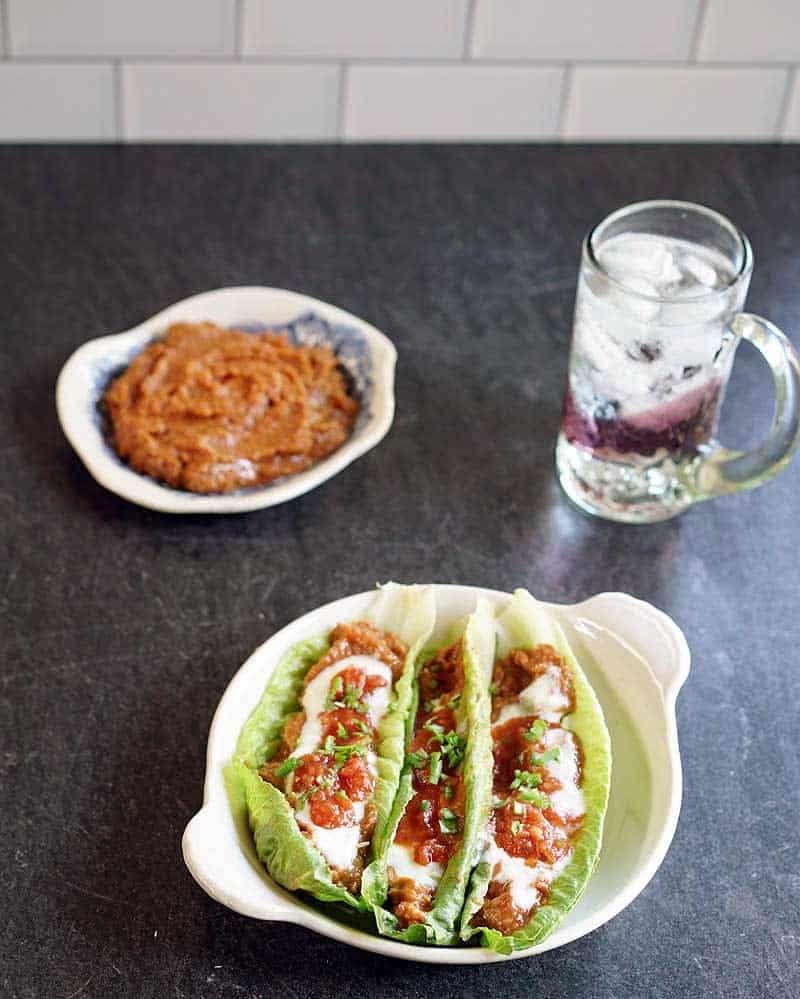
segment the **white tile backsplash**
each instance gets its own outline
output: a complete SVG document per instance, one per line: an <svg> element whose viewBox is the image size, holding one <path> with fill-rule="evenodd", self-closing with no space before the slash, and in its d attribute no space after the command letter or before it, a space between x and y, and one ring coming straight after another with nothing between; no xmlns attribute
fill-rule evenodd
<svg viewBox="0 0 800 999"><path fill-rule="evenodd" d="M556 130L564 71L557 68L454 66L361 66L351 67L345 113L345 138L361 140L493 140L534 139L552 136Z"/></svg>
<svg viewBox="0 0 800 999"><path fill-rule="evenodd" d="M325 0L243 0L243 51L245 55L348 57L356 58L397 57L422 58L458 58L462 55L468 0Z"/></svg>
<svg viewBox="0 0 800 999"><path fill-rule="evenodd" d="M800 139L800 0L508 0L8 0L0 0L0 140L246 141L319 140L563 140Z"/></svg>
<svg viewBox="0 0 800 999"><path fill-rule="evenodd" d="M335 65L166 64L140 63L123 66L124 138L134 141L221 141L317 140L336 138L341 70Z"/></svg>
<svg viewBox="0 0 800 999"><path fill-rule="evenodd" d="M800 62L800 2L796 0L734 0L708 0L708 7L704 18L698 53L699 60Z"/></svg>
<svg viewBox="0 0 800 999"><path fill-rule="evenodd" d="M587 60L683 60L688 58L699 0L531 0L477 0L472 48L475 58L498 59Z"/></svg>
<svg viewBox="0 0 800 999"><path fill-rule="evenodd" d="M222 56L234 54L235 0L5 0L10 28L10 48L13 55L78 56L183 56L187 55Z"/></svg>
<svg viewBox="0 0 800 999"><path fill-rule="evenodd" d="M116 132L113 69L104 65L54 64L38 65L0 62L0 141L114 141Z"/></svg>
<svg viewBox="0 0 800 999"><path fill-rule="evenodd" d="M672 68L598 67L575 68L564 126L564 138L575 140L624 140L633 136L645 140L673 139L744 140L768 139L775 135L788 73L782 69L736 69L703 67Z"/></svg>

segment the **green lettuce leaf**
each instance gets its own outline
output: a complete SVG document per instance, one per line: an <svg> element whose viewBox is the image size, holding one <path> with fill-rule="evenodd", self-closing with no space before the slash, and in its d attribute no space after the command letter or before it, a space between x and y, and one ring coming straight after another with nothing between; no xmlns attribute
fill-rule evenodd
<svg viewBox="0 0 800 999"><path fill-rule="evenodd" d="M260 700L243 727L236 746L235 758L255 770L274 756L280 746L282 729L289 716L300 709L299 698L305 673L329 650L329 642L326 636L317 636L294 645L283 655L270 677Z"/></svg>
<svg viewBox="0 0 800 999"><path fill-rule="evenodd" d="M373 857L385 848L389 822L398 788L405 754L407 719L414 689L414 679L417 662L434 627L436 611L433 591L427 588L389 583L381 588L368 612L368 620L377 627L397 635L409 646L402 674L394 685L393 702L379 725L377 736L377 778L373 801L376 812L376 820L371 847ZM366 892L362 883L362 896Z"/></svg>
<svg viewBox="0 0 800 999"><path fill-rule="evenodd" d="M250 826L253 833L257 854L275 881L290 891L306 891L322 901L341 902L358 909L364 905L348 891L332 882L330 870L324 858L308 839L300 833L291 807L282 793L272 785L262 780L257 773L240 761L233 765L233 771L238 777L245 794Z"/></svg>
<svg viewBox="0 0 800 999"><path fill-rule="evenodd" d="M543 940L579 899L596 865L599 855L610 784L611 766L610 740L600 704L556 620L527 591L517 590L497 620L497 657L501 658L514 648L531 648L538 644L550 644L563 656L571 672L575 691L575 710L562 721L563 727L573 732L580 742L582 750L582 787L586 808L584 823L575 839L571 858L566 868L552 883L547 903L536 910L526 926L507 937L488 927L472 927L469 922L482 905L491 875L488 864L480 861L473 872L468 895L461 918L461 936L465 941L480 933L482 945L504 954L534 946Z"/></svg>
<svg viewBox="0 0 800 999"><path fill-rule="evenodd" d="M231 809L235 811L243 793L258 855L275 881L291 890L304 890L323 901L338 901L365 911L368 903L333 883L330 868L321 853L301 831L283 793L257 776L258 768L273 757L281 744L281 732L288 717L299 709L304 676L329 648L328 636L318 636L295 644L284 654L269 679L261 699L241 731L227 781ZM393 710L385 716L378 730L376 791L373 800L377 816L375 833L378 837L388 822L403 762L405 722L404 707L409 701L416 661L435 624L435 604L431 589L390 583L380 588L363 618L377 627L394 633L409 646L401 676L395 684Z"/></svg>
<svg viewBox="0 0 800 999"><path fill-rule="evenodd" d="M372 906L379 931L384 935L410 943L447 945L458 941L456 925L463 903L470 872L476 860L480 834L488 818L491 799L492 751L489 721L490 707L487 688L494 657L494 629L492 612L488 603L481 599L467 622L463 635L464 692L459 705L467 730L464 770L466 793L464 829L460 848L450 859L437 888L432 908L425 921L399 930L397 918L383 907L388 893L387 854L406 806L413 794L413 772L407 760L401 777L398 792L386 832L375 851L376 858L365 873L364 897ZM418 702L418 689L415 683L409 708L406 747L410 739Z"/></svg>

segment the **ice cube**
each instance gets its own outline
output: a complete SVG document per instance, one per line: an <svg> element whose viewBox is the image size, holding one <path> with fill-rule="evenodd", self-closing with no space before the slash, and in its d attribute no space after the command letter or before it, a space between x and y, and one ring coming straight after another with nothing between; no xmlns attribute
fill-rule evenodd
<svg viewBox="0 0 800 999"><path fill-rule="evenodd" d="M612 296L617 306L633 315L638 319L649 321L655 319L660 310L660 303L656 300L659 296L658 288L650 281L645 278L635 274L628 274L624 280L625 290L635 294L626 294L615 288Z"/></svg>
<svg viewBox="0 0 800 999"><path fill-rule="evenodd" d="M669 244L659 237L646 234L623 234L613 238L601 247L598 258L604 269L616 279L627 286L633 287L633 282L636 278L645 279L654 287L654 297L660 297L663 288L681 279L681 273Z"/></svg>
<svg viewBox="0 0 800 999"><path fill-rule="evenodd" d="M699 284L706 288L713 289L721 286L717 271L712 265L692 254L688 253L681 254L680 263L684 271L688 271L696 280Z"/></svg>

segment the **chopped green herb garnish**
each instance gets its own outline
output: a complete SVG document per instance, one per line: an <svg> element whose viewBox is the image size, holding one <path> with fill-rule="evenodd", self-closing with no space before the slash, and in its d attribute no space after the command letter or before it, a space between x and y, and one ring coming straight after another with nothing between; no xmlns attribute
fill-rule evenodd
<svg viewBox="0 0 800 999"><path fill-rule="evenodd" d="M443 808L440 812L439 821L440 829L443 833L450 834L454 834L458 832L459 826L459 821L457 816L448 808Z"/></svg>
<svg viewBox="0 0 800 999"><path fill-rule="evenodd" d="M511 832L512 836L516 836L520 834L524 828L523 823L517 820L513 820L511 824Z"/></svg>
<svg viewBox="0 0 800 999"><path fill-rule="evenodd" d="M339 722L337 726L337 736L340 738L347 738L349 734L345 726L340 722Z"/></svg>
<svg viewBox="0 0 800 999"><path fill-rule="evenodd" d="M325 754L330 754L334 752L335 745L335 741L333 735L328 735L325 739L323 744L322 749Z"/></svg>
<svg viewBox="0 0 800 999"><path fill-rule="evenodd" d="M289 757L276 769L275 776L280 778L286 776L295 770L301 763L301 758Z"/></svg>
<svg viewBox="0 0 800 999"><path fill-rule="evenodd" d="M414 769L419 769L427 763L428 755L424 749L420 749L408 754L408 761Z"/></svg>
<svg viewBox="0 0 800 999"><path fill-rule="evenodd" d="M315 779L316 788L327 789L331 789L335 783L335 778L333 774L329 774L325 775L318 775Z"/></svg>
<svg viewBox="0 0 800 999"><path fill-rule="evenodd" d="M466 743L466 739L458 735L455 731L451 730L441 741L441 747L442 753L447 760L449 766L454 769L460 764L464 757Z"/></svg>
<svg viewBox="0 0 800 999"><path fill-rule="evenodd" d="M426 799L422 799L420 802L420 809L425 816L430 812L432 808L432 804L430 800Z"/></svg>
<svg viewBox="0 0 800 999"><path fill-rule="evenodd" d="M364 734L371 735L372 731L370 727L366 723L359 719L357 719L353 724L356 729Z"/></svg>
<svg viewBox="0 0 800 999"><path fill-rule="evenodd" d="M444 786L444 795L447 800L451 800L454 795L454 789L452 785L448 784Z"/></svg>
<svg viewBox="0 0 800 999"><path fill-rule="evenodd" d="M441 751L451 768L455 769L463 759L467 741L451 729L445 736L443 725L428 721L422 728L432 733L432 741L438 741L441 746Z"/></svg>
<svg viewBox="0 0 800 999"><path fill-rule="evenodd" d="M522 802L518 801L514 801L513 806L513 811L515 815L524 815L526 811L525 806Z"/></svg>
<svg viewBox="0 0 800 999"><path fill-rule="evenodd" d="M450 708L456 708L460 702L461 698L461 693L459 692L450 697L449 704Z"/></svg>
<svg viewBox="0 0 800 999"><path fill-rule="evenodd" d="M537 767L543 766L550 762L560 762L560 750L558 747L554 747L541 754L531 754L531 765Z"/></svg>
<svg viewBox="0 0 800 999"><path fill-rule="evenodd" d="M491 696L495 696L498 690L497 683L491 682L488 687L488 691Z"/></svg>
<svg viewBox="0 0 800 999"><path fill-rule="evenodd" d="M347 762L351 757L356 756L362 757L366 755L367 751L366 745L358 744L336 746L334 750L336 764L340 766Z"/></svg>
<svg viewBox="0 0 800 999"><path fill-rule="evenodd" d="M342 801L348 801L347 794L342 789L338 789L336 793L336 798Z"/></svg>
<svg viewBox="0 0 800 999"><path fill-rule="evenodd" d="M324 706L326 710L331 710L341 695L342 689L342 678L340 673L333 680L328 694L326 698Z"/></svg>
<svg viewBox="0 0 800 999"><path fill-rule="evenodd" d="M534 788L539 786L542 781L542 776L537 773L533 773L529 771L514 770L514 779L509 786L512 791L522 787Z"/></svg>
<svg viewBox="0 0 800 999"><path fill-rule="evenodd" d="M538 741L542 736L548 727L547 723L542 719L536 719L524 734L524 738L528 741L533 742Z"/></svg>
<svg viewBox="0 0 800 999"><path fill-rule="evenodd" d="M545 809L550 807L550 801L546 794L531 788L521 788L519 792L520 798L526 802L531 804L538 808Z"/></svg>
<svg viewBox="0 0 800 999"><path fill-rule="evenodd" d="M361 700L361 692L357 686L352 684L347 684L344 691L343 702L344 707L363 713L367 712L368 708L365 702Z"/></svg>
<svg viewBox="0 0 800 999"><path fill-rule="evenodd" d="M434 751L430 753L429 784L438 784L442 771L442 766L441 753L438 751Z"/></svg>

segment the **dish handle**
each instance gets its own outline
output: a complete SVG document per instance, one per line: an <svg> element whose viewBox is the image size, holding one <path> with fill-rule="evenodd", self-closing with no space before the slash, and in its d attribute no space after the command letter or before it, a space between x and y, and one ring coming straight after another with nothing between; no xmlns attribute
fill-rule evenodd
<svg viewBox="0 0 800 999"><path fill-rule="evenodd" d="M238 829L230 810L227 799L208 800L187 825L182 840L182 849L184 860L191 874L206 893L231 909L244 915L263 920L298 922L298 908L282 899L282 891L269 880L255 854L248 829ZM236 839L238 848L230 850L231 837Z"/></svg>
<svg viewBox="0 0 800 999"><path fill-rule="evenodd" d="M647 661L662 691L666 705L673 706L677 695L688 675L690 666L690 651L684 634L671 618L650 604L619 591L597 594L572 609L581 616L574 624L578 627L584 625L588 628L599 625L614 633ZM581 619L585 613L586 621Z"/></svg>

